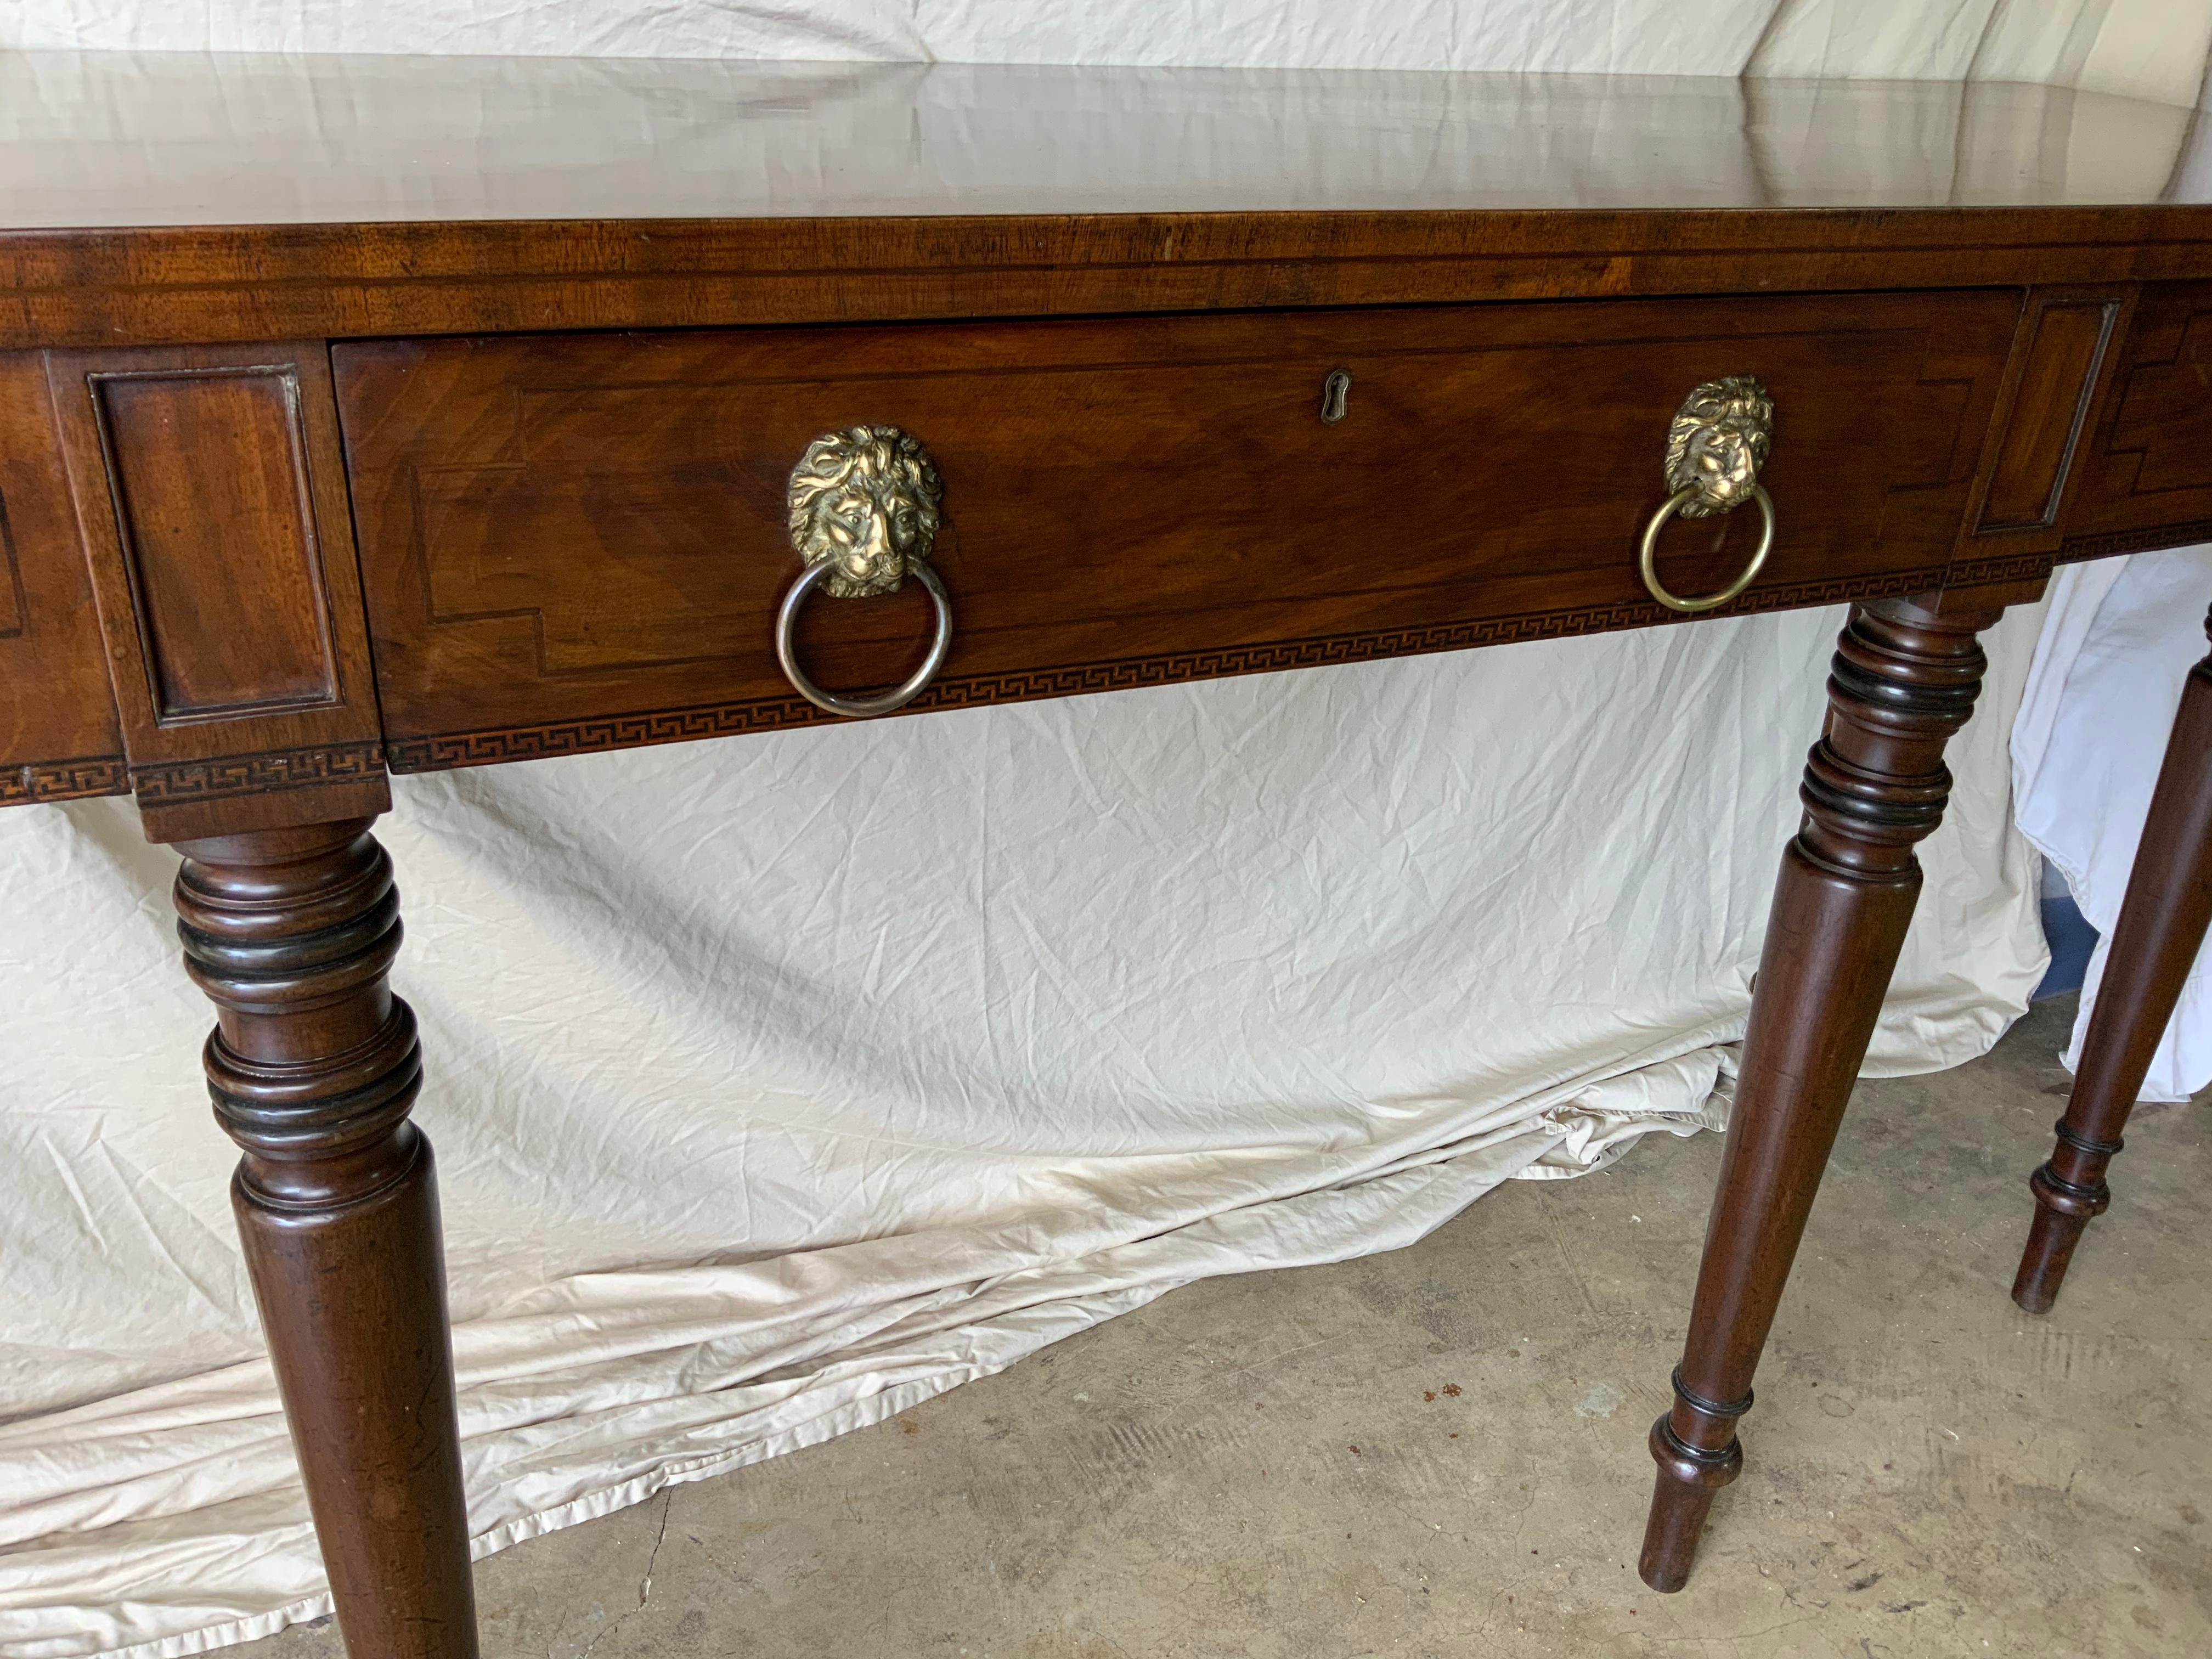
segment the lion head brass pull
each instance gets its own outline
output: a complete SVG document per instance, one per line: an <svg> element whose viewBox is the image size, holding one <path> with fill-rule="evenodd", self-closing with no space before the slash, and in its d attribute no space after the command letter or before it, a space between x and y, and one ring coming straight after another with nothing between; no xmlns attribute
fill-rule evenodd
<svg viewBox="0 0 2212 1659"><path fill-rule="evenodd" d="M1688 396L1672 420L1666 453L1666 479L1672 493L1647 522L1640 539L1639 573L1648 591L1660 604L1677 611L1693 613L1717 608L1741 594L1756 577L1772 548L1777 518L1771 499L1756 478L1771 450L1774 409L1771 397L1754 378L1731 376L1701 385ZM1692 519L1731 512L1747 500L1758 502L1763 526L1755 552L1734 580L1716 592L1692 598L1678 597L1667 590L1656 574L1656 543L1662 526L1676 514Z"/></svg>
<svg viewBox="0 0 2212 1659"><path fill-rule="evenodd" d="M816 706L848 718L866 718L891 713L917 696L940 669L949 649L951 622L948 596L928 560L940 521L941 484L934 465L918 440L892 426L858 426L814 439L791 475L787 492L788 532L806 567L787 591L777 613L774 639L779 662L795 690ZM797 664L793 636L798 614L806 597L818 586L840 599L896 592L908 574L921 581L931 598L935 619L933 641L923 664L899 686L872 698L830 693L816 685Z"/></svg>

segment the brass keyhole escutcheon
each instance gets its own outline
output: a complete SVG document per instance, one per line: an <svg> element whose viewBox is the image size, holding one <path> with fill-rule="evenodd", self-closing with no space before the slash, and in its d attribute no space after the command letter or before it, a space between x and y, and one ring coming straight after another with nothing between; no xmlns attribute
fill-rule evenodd
<svg viewBox="0 0 2212 1659"><path fill-rule="evenodd" d="M1340 368L1330 373L1324 380L1320 416L1323 423L1333 424L1341 422L1346 416L1348 396L1352 378L1349 372Z"/></svg>

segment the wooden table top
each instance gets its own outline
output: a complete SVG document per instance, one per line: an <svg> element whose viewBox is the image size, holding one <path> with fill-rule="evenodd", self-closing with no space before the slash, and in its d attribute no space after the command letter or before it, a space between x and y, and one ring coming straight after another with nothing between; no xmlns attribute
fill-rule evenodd
<svg viewBox="0 0 2212 1659"><path fill-rule="evenodd" d="M744 63L22 53L0 55L0 347L799 321L2176 277L2212 275L2212 139L2191 110L2104 95L2012 84Z"/></svg>
<svg viewBox="0 0 2212 1659"><path fill-rule="evenodd" d="M1697 77L657 61L38 52L0 55L0 228L606 218L616 219L1412 210L1877 209L2152 204L2208 199L2212 141L2191 110L2109 95L2014 83L1763 81Z"/></svg>

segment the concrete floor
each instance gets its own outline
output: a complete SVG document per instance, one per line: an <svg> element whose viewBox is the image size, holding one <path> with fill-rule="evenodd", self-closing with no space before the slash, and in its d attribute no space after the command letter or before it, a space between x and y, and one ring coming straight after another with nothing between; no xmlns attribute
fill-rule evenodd
<svg viewBox="0 0 2212 1659"><path fill-rule="evenodd" d="M1721 1141L1652 1139L1613 1171L1572 1183L1511 1183L1415 1248L1342 1265L1201 1283L878 1426L518 1547L478 1565L486 1659L814 1658L1152 1659L1158 1655L1305 1659L1435 1656L2201 1656L2212 1654L2212 1153L2204 1103L2136 1112L2112 1213L2094 1225L2055 1315L2030 1319L2006 1295L2030 1206L2023 1177L2043 1156L2068 1080L2056 1062L2072 998L2043 1004L1984 1060L1944 1075L1861 1085L1760 1373L1742 1478L1721 1497L1689 1589L1659 1597L1632 1571L1651 1472L1643 1443L1677 1352ZM339 1659L328 1625L276 1638L252 1659Z"/></svg>

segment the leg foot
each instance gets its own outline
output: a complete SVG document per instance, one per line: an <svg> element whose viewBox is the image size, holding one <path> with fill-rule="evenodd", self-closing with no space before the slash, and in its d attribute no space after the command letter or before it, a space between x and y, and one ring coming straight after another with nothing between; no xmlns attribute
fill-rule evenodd
<svg viewBox="0 0 2212 1659"><path fill-rule="evenodd" d="M2212 656L2194 666L2186 681L2082 1046L2080 1065L2051 1157L2029 1180L2037 1206L2012 1293L2016 1304L2032 1314L2050 1311L2089 1219L2109 1207L2106 1167L2122 1148L2122 1133L2212 919Z"/></svg>
<svg viewBox="0 0 2212 1659"><path fill-rule="evenodd" d="M2028 1183L2037 1202L2027 1241L2012 1290L2013 1299L2024 1311L2045 1314L2052 1308L2075 1250L2092 1218L2108 1207L2111 1194L2100 1179L2093 1185L2078 1185L2063 1179L2048 1162L2033 1171ZM2106 1158L2121 1149L2114 1141L2102 1156ZM2063 1119L2057 1129L2063 1137L2066 1127Z"/></svg>
<svg viewBox="0 0 2212 1659"><path fill-rule="evenodd" d="M1743 1456L1733 1425L1752 1405L1751 1396L1727 1404L1699 1400L1683 1387L1679 1369L1674 1377L1675 1407L1654 1422L1648 1444L1658 1470L1638 1571L1644 1583L1662 1593L1679 1592L1686 1584L1696 1547L1716 1494L1740 1474Z"/></svg>

